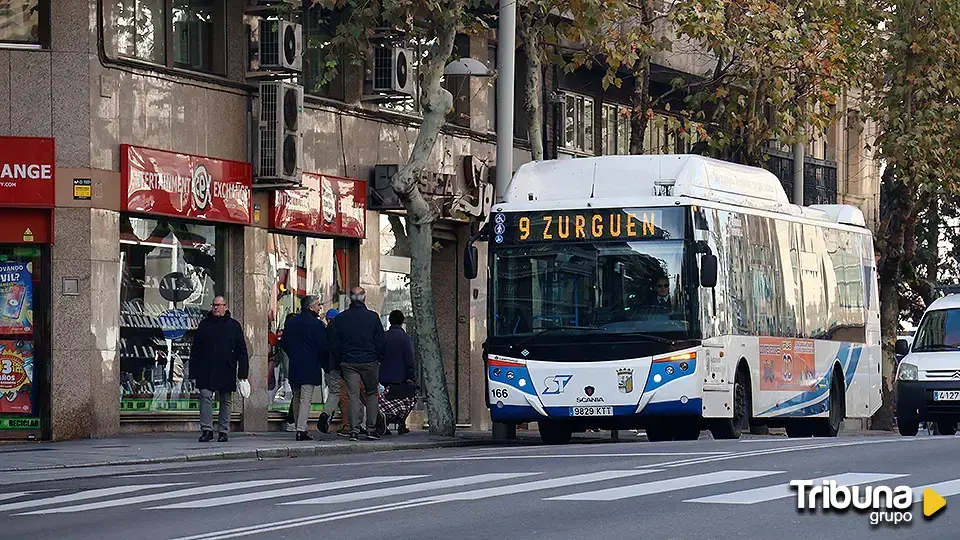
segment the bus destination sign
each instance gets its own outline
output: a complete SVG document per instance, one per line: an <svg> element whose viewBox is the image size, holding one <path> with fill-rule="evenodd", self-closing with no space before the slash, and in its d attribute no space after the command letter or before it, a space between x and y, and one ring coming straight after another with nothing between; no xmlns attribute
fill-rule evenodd
<svg viewBox="0 0 960 540"><path fill-rule="evenodd" d="M683 237L683 216L681 208L641 208L625 209L602 209L546 211L493 214L494 231L493 241L497 244L516 244L614 240L629 241L653 239L674 239Z"/></svg>

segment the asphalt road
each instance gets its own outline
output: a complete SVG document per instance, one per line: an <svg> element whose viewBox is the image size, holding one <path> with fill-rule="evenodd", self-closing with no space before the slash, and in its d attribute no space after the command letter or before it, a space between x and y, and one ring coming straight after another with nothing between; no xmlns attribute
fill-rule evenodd
<svg viewBox="0 0 960 540"><path fill-rule="evenodd" d="M84 472L85 477L0 484L0 539L82 539L215 540L231 538L306 538L341 539L408 538L420 540L549 538L554 539L798 539L953 538L960 523L960 482L960 437L843 436L833 439L750 438L738 441L640 442L634 440L561 446L522 446L390 452L321 458L223 462L165 468L129 467ZM947 508L927 521L919 503L913 505L911 523L871 526L869 512L800 511L789 480L834 477L839 484L923 488L930 485L948 500Z"/></svg>

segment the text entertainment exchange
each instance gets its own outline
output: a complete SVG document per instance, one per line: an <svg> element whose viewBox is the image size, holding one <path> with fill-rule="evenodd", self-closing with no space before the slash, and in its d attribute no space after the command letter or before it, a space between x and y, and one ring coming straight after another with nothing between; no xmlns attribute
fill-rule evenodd
<svg viewBox="0 0 960 540"><path fill-rule="evenodd" d="M197 173L192 177L187 177L174 173L152 172L133 170L131 176L131 191L158 190L173 193L178 193L187 198L195 191L195 183L198 179ZM242 184L230 182L222 182L213 180L211 184L212 197L216 199L233 199L244 201L250 197L250 188Z"/></svg>

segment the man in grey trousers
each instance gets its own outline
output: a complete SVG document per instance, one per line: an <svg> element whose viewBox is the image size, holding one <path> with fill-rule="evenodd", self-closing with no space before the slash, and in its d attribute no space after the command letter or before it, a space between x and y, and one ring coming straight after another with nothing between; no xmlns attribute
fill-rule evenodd
<svg viewBox="0 0 960 540"><path fill-rule="evenodd" d="M333 320L331 331L331 345L332 363L340 365L342 376L347 389L349 403L348 410L349 423L351 427L350 440L358 440L360 424L360 385L362 380L364 391L363 398L366 410L367 439L378 440L375 427L379 412L378 401L379 367L385 353L385 334L380 316L365 306L366 293L363 288L357 287L350 290L351 306Z"/></svg>
<svg viewBox="0 0 960 540"><path fill-rule="evenodd" d="M310 295L301 299L301 311L286 324L280 344L288 356L290 364L289 379L293 392L292 412L295 418L298 441L313 440L306 428L315 387L322 383L322 366L326 364L329 354L325 328L319 317L322 307L320 297Z"/></svg>

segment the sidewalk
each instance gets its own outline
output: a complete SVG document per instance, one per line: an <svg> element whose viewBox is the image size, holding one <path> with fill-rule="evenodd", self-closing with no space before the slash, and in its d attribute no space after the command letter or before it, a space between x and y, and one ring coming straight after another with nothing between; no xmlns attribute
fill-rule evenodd
<svg viewBox="0 0 960 540"><path fill-rule="evenodd" d="M129 465L234 459L257 459L307 457L326 455L475 446L498 444L523 444L525 437L519 441L494 441L490 432L458 432L457 437L437 437L425 432L412 432L399 436L386 436L378 441L351 441L333 434L317 434L314 430L315 441L294 441L293 432L231 433L228 443L199 443L197 433L171 432L119 436L114 438L76 440L60 442L22 442L0 444L0 472L30 471L122 465Z"/></svg>
<svg viewBox="0 0 960 540"><path fill-rule="evenodd" d="M399 436L390 434L379 441L351 441L333 434L319 434L312 432L317 440L296 442L293 432L231 433L228 443L198 443L196 433L169 432L56 442L12 442L0 444L0 472L59 470L108 466L156 464L241 459L298 458L314 456L460 447L535 445L541 444L538 432L535 427L529 430L518 430L516 440L507 441L494 439L490 431L458 430L455 437L433 436L426 432L416 431ZM609 431L574 434L574 441L595 443L614 442ZM877 436L894 436L894 432L843 430L840 437ZM619 441L647 441L644 432L619 431ZM770 435L744 435L744 438L787 439L781 430L771 430ZM702 433L701 438L710 438Z"/></svg>

